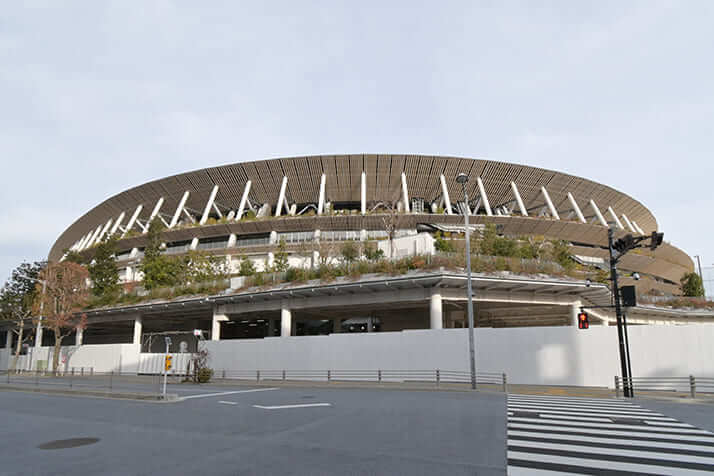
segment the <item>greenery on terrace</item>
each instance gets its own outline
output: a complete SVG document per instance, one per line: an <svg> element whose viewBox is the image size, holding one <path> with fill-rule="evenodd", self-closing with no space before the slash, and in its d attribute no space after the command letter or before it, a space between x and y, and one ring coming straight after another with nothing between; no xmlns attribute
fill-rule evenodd
<svg viewBox="0 0 714 476"><path fill-rule="evenodd" d="M328 283L337 279L359 279L362 275L377 274L396 276L415 271L433 271L441 269L463 271L465 260L463 235L437 233L435 243L437 255L419 255L391 260L386 258L375 242L346 241L341 243L305 243L301 254L309 255L318 250L321 259L310 268L296 268L289 265L285 241L275 246L273 263L264 263L259 272L251 259L242 255L236 276L244 276L242 289L270 287L287 283L297 284L316 280ZM198 295L218 294L229 288L229 275L226 259L198 251L191 251L184 255L175 256L162 253L160 235L163 229L159 221L153 221L147 234L147 245L144 258L139 268L143 275L143 282L112 286L118 282L118 272L112 254L116 242L110 241L101 244L90 267L90 274L95 287L87 308L127 305L154 300L170 300ZM515 274L555 276L606 282L607 273L599 269L583 267L571 259L568 244L562 241L548 240L542 237L514 238L499 236L494 226L487 226L483 232L475 234L471 244L472 269L478 273L508 272Z"/></svg>

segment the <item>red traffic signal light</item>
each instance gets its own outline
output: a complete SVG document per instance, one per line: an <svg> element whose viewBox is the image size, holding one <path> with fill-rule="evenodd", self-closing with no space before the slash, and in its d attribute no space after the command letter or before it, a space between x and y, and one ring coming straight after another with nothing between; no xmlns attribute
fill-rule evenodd
<svg viewBox="0 0 714 476"><path fill-rule="evenodd" d="M588 329L589 327L589 321L588 314L584 312L580 312L578 315L578 328L581 329Z"/></svg>

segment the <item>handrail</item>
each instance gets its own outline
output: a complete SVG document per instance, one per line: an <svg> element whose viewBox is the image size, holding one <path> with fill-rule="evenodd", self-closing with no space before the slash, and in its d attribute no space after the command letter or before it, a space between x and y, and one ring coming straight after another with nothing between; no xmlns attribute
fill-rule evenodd
<svg viewBox="0 0 714 476"><path fill-rule="evenodd" d="M696 398L697 392L701 393L714 394L714 377L697 377L693 375L687 376L668 376L640 377L622 378L615 375L615 391L617 396L620 396L620 391L627 387L631 387L635 391L653 391L680 392L689 393L692 398Z"/></svg>

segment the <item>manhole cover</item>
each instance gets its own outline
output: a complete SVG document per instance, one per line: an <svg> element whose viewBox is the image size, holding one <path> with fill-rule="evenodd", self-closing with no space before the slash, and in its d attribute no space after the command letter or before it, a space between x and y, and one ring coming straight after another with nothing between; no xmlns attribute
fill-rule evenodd
<svg viewBox="0 0 714 476"><path fill-rule="evenodd" d="M71 439L66 439L50 441L39 445L38 446L39 449L47 450L60 449L72 448L97 443L99 440L99 438L69 438Z"/></svg>

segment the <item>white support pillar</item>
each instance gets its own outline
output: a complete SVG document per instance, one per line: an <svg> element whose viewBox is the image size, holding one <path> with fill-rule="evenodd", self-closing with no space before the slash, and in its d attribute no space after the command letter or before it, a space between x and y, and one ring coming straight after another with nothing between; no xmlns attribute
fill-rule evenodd
<svg viewBox="0 0 714 476"><path fill-rule="evenodd" d="M36 328L35 337L35 341L34 345L36 349L38 349L42 346L43 330L41 317L38 321Z"/></svg>
<svg viewBox="0 0 714 476"><path fill-rule="evenodd" d="M404 209L405 213L410 213L410 208L408 192L406 177L405 173L403 171L401 174L402 194Z"/></svg>
<svg viewBox="0 0 714 476"><path fill-rule="evenodd" d="M628 218L625 214L622 214L622 217L624 221L627 226L633 233L637 233L637 231L632 224Z"/></svg>
<svg viewBox="0 0 714 476"><path fill-rule="evenodd" d="M218 313L216 308L214 311L212 320L212 324L211 339L212 341L216 341L220 340L220 334L221 328L220 323L224 322L229 320L227 315Z"/></svg>
<svg viewBox="0 0 714 476"><path fill-rule="evenodd" d="M143 324L141 316L137 316L134 320L134 324L133 343L135 345L141 345L141 341Z"/></svg>
<svg viewBox="0 0 714 476"><path fill-rule="evenodd" d="M77 247L77 251L82 251L84 248L89 239L90 239L92 232L89 233L83 237L81 239Z"/></svg>
<svg viewBox="0 0 714 476"><path fill-rule="evenodd" d="M570 325L575 326L577 329L578 325L578 315L580 312L580 306L582 305L581 301L576 301L571 304L570 309Z"/></svg>
<svg viewBox="0 0 714 476"><path fill-rule="evenodd" d="M324 173L321 175L319 191L318 204L317 214L322 215L324 211L325 205L325 189L326 177Z"/></svg>
<svg viewBox="0 0 714 476"><path fill-rule="evenodd" d="M122 234L121 236L122 238L131 230L139 215L143 208L143 204L139 204L132 215L128 223L126 228Z"/></svg>
<svg viewBox="0 0 714 476"><path fill-rule="evenodd" d="M366 173L362 170L361 177L361 214L364 215L366 214Z"/></svg>
<svg viewBox="0 0 714 476"><path fill-rule="evenodd" d="M431 292L430 301L430 329L442 329L443 327L442 296L439 288L432 288Z"/></svg>
<svg viewBox="0 0 714 476"><path fill-rule="evenodd" d="M547 191L543 185L541 189L542 194L547 204L551 214L552 218L557 219L555 220L560 220L559 214L554 206L552 201Z"/></svg>
<svg viewBox="0 0 714 476"><path fill-rule="evenodd" d="M211 208L214 203L216 195L220 186L216 185L215 184L210 194L202 215L199 222L200 225L204 225L208 219Z"/></svg>
<svg viewBox="0 0 714 476"><path fill-rule="evenodd" d="M196 220L194 218L184 206L182 210L182 211L187 218L188 218L190 222L195 224L196 222Z"/></svg>
<svg viewBox="0 0 714 476"><path fill-rule="evenodd" d="M175 211L171 221L169 224L169 228L173 228L178 222L181 213L184 209L187 200L188 200L190 193L189 191L185 191Z"/></svg>
<svg viewBox="0 0 714 476"><path fill-rule="evenodd" d="M237 239L237 235L233 233L229 235L228 243L227 244L227 248L232 248L236 246Z"/></svg>
<svg viewBox="0 0 714 476"><path fill-rule="evenodd" d="M483 204L486 211L487 216L491 216L493 215L488 198L486 194L484 185L480 176L477 179L477 184L482 201ZM476 213L479 210L475 210Z"/></svg>
<svg viewBox="0 0 714 476"><path fill-rule="evenodd" d="M528 213L520 194L515 182L511 181L511 188L514 196L518 205L520 212L523 216L528 216Z"/></svg>
<svg viewBox="0 0 714 476"><path fill-rule="evenodd" d="M83 345L83 329L79 328L77 330L76 328L75 344L76 346L80 346Z"/></svg>
<svg viewBox="0 0 714 476"><path fill-rule="evenodd" d="M586 223L586 221L582 212L578 205L573 196L569 191L567 195L571 205L581 223Z"/></svg>
<svg viewBox="0 0 714 476"><path fill-rule="evenodd" d="M291 310L284 304L281 309L281 337L287 337L291 335L292 321Z"/></svg>
<svg viewBox="0 0 714 476"><path fill-rule="evenodd" d="M599 222L602 226L608 227L608 225L602 214L599 209L595 202L591 199L589 203L597 218Z"/></svg>
<svg viewBox="0 0 714 476"><path fill-rule="evenodd" d="M251 180L248 180L246 183L241 200L239 206L238 210L236 213L235 220L238 221L241 219L244 213L246 205L248 201L249 194L252 184Z"/></svg>
<svg viewBox="0 0 714 476"><path fill-rule="evenodd" d="M151 213L149 218L147 222L147 225L144 231L144 233L148 233L148 227L151 222L158 214L164 201L164 197L160 197Z"/></svg>
<svg viewBox="0 0 714 476"><path fill-rule="evenodd" d="M199 243L199 239L197 237L193 237L191 241L190 246L189 245L190 250L196 250Z"/></svg>
<svg viewBox="0 0 714 476"><path fill-rule="evenodd" d="M608 212L613 219L616 225L620 230L624 230L624 227L614 211L611 206L608 206Z"/></svg>
<svg viewBox="0 0 714 476"><path fill-rule="evenodd" d="M125 216L125 212L122 211L112 227L109 235L110 237L114 235L119 228Z"/></svg>
<svg viewBox="0 0 714 476"><path fill-rule="evenodd" d="M212 207L216 213L219 218L220 219L222 219L224 217L220 209L215 201L214 201L212 205ZM228 219L230 219L230 217L225 217ZM232 212L229 212L229 214L232 214Z"/></svg>
<svg viewBox="0 0 714 476"><path fill-rule="evenodd" d="M454 214L451 206L451 202L445 178L443 174L440 175L440 180L442 192L442 196L444 201L444 207L448 215Z"/></svg>
<svg viewBox="0 0 714 476"><path fill-rule="evenodd" d="M276 217L280 216L282 212L282 208L284 204L287 184L287 178L285 175L282 180L281 186L277 203L275 214Z"/></svg>
<svg viewBox="0 0 714 476"><path fill-rule="evenodd" d="M636 221L633 220L632 223L633 225L640 235L645 235L645 233L639 226L636 222Z"/></svg>

